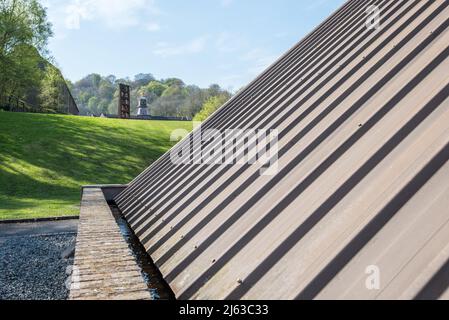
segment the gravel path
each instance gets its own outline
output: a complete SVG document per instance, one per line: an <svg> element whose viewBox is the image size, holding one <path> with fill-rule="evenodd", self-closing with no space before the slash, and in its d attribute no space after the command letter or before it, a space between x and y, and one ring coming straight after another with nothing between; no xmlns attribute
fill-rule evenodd
<svg viewBox="0 0 449 320"><path fill-rule="evenodd" d="M20 236L14 236L0 237L0 300L63 300L68 298L68 291L64 284L67 278L66 268L74 262L70 259L63 259L60 254L75 241L75 233L65 233L63 234Z"/></svg>

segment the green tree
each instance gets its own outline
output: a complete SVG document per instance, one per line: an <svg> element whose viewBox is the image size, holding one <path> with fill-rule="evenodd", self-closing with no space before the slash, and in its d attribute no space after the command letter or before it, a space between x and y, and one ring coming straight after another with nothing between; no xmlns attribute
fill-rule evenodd
<svg viewBox="0 0 449 320"><path fill-rule="evenodd" d="M108 114L108 110L109 104L107 100L103 99L103 101L102 99L98 105L98 108L97 108L100 113Z"/></svg>
<svg viewBox="0 0 449 320"><path fill-rule="evenodd" d="M96 89L98 89L102 78L101 77L99 74L91 74L90 77L90 81L92 82L92 86Z"/></svg>
<svg viewBox="0 0 449 320"><path fill-rule="evenodd" d="M39 87L43 72L44 60L40 57L47 54L46 47L49 38L52 34L51 25L47 20L46 12L38 0L0 0L0 101L6 97L13 95L24 98L29 90L33 87Z"/></svg>
<svg viewBox="0 0 449 320"><path fill-rule="evenodd" d="M39 64L42 60L40 56L36 50L25 45L21 45L16 47L12 53L7 58L8 63L1 66L0 79L0 101L10 100L14 97L25 99L28 93L34 88L39 88L40 79L43 77L43 72L38 68Z"/></svg>
<svg viewBox="0 0 449 320"><path fill-rule="evenodd" d="M78 95L78 99L80 103L87 106L89 99L91 98L91 94L87 92L82 92Z"/></svg>
<svg viewBox="0 0 449 320"><path fill-rule="evenodd" d="M45 76L42 80L41 84L41 88L39 97L40 101L40 111L49 112L65 112L64 107L65 103L64 98L62 93L62 89L64 85L64 80L58 70L52 65L47 65Z"/></svg>
<svg viewBox="0 0 449 320"><path fill-rule="evenodd" d="M158 81L151 81L148 85L143 88L143 89L147 96L149 94L156 96L154 97L161 97L164 92L168 87L168 86Z"/></svg>
<svg viewBox="0 0 449 320"><path fill-rule="evenodd" d="M190 85L186 87L188 94L181 107L181 111L182 115L187 117L192 118L200 111L202 106L207 99L208 95L205 90L193 85Z"/></svg>
<svg viewBox="0 0 449 320"><path fill-rule="evenodd" d="M108 108L108 113L111 114L117 114L118 112L118 97L114 97L112 101L109 103Z"/></svg>
<svg viewBox="0 0 449 320"><path fill-rule="evenodd" d="M88 102L88 106L87 106L90 112L97 115L99 114L98 106L99 104L99 100L98 98L94 96L95 97L91 97Z"/></svg>
<svg viewBox="0 0 449 320"><path fill-rule="evenodd" d="M174 86L183 87L185 86L185 84L181 79L175 78L169 78L161 81L163 82L163 83L170 87Z"/></svg>
<svg viewBox="0 0 449 320"><path fill-rule="evenodd" d="M10 54L18 45L28 45L33 47L42 53L46 52L46 47L49 37L52 36L51 25L47 20L47 15L45 10L37 0L0 0L0 54L4 56Z"/></svg>
<svg viewBox="0 0 449 320"><path fill-rule="evenodd" d="M181 87L177 85L172 85L162 92L162 97L170 97L179 96L177 97L186 96L187 94L187 89L186 91L184 87Z"/></svg>
<svg viewBox="0 0 449 320"><path fill-rule="evenodd" d="M204 121L217 110L225 103L229 100L230 96L229 94L219 94L221 95L211 97L205 102L200 111L194 118L195 121Z"/></svg>
<svg viewBox="0 0 449 320"><path fill-rule="evenodd" d="M208 93L212 96L216 96L220 95L223 91L219 85L217 84L211 84L208 89Z"/></svg>
<svg viewBox="0 0 449 320"><path fill-rule="evenodd" d="M104 100L108 100L110 101L113 97L115 90L114 85L113 85L108 81L104 79L100 80L100 81L98 93L99 93L99 98Z"/></svg>
<svg viewBox="0 0 449 320"><path fill-rule="evenodd" d="M112 101L109 104L108 109L108 113L111 114L117 114L118 112L118 106L119 94L119 90L116 90L113 97Z"/></svg>
<svg viewBox="0 0 449 320"><path fill-rule="evenodd" d="M154 76L150 73L146 74L142 73L138 73L140 74L135 75L133 85L135 87L139 87L144 86L148 84L152 81L155 80Z"/></svg>

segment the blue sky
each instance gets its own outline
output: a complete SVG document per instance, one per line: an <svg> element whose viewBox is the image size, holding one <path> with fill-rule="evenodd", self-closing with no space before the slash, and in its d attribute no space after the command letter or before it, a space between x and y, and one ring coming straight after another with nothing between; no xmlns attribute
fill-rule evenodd
<svg viewBox="0 0 449 320"><path fill-rule="evenodd" d="M344 3L344 0L172 0L40 0L48 8L49 18L54 27L55 36L51 39L49 49L67 79L75 81L90 73L98 73L104 75L114 74L119 77L133 76L138 73L152 73L156 78L179 77L189 84L195 84L205 87L212 83L217 83L226 88L236 90L249 82L310 31L331 13Z"/></svg>

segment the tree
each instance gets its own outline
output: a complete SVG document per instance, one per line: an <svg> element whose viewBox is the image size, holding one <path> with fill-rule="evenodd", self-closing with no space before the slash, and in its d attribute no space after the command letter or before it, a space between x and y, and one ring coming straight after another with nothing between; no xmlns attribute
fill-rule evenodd
<svg viewBox="0 0 449 320"><path fill-rule="evenodd" d="M138 87L144 86L151 82L155 80L154 76L150 73L144 74L146 73L140 73L136 75L135 74L133 86Z"/></svg>
<svg viewBox="0 0 449 320"><path fill-rule="evenodd" d="M41 88L39 97L40 101L40 111L47 112L65 112L64 107L65 103L64 98L62 92L62 88L65 84L64 85L64 80L58 70L52 65L47 65L45 76L42 80L41 84Z"/></svg>
<svg viewBox="0 0 449 320"><path fill-rule="evenodd" d="M91 95L87 92L81 92L78 96L78 102L83 105L87 106L88 102L91 97Z"/></svg>
<svg viewBox="0 0 449 320"><path fill-rule="evenodd" d="M99 104L98 105L97 110L98 108L99 113L107 114L108 112L108 110L109 104L107 100L101 100Z"/></svg>
<svg viewBox="0 0 449 320"><path fill-rule="evenodd" d="M104 79L101 79L100 81L98 93L99 93L99 98L101 99L108 100L110 101L113 97L115 90L114 86L111 83Z"/></svg>
<svg viewBox="0 0 449 320"><path fill-rule="evenodd" d="M185 117L193 118L200 110L202 106L207 98L207 93L202 89L197 86L191 85L186 87L188 94L181 107L181 112Z"/></svg>
<svg viewBox="0 0 449 320"><path fill-rule="evenodd" d="M42 60L36 49L33 48L26 45L22 45L14 48L13 52L10 53L6 60L9 62L1 66L0 79L0 98L9 100L13 98L19 98L24 99L29 91L34 88L39 88L40 79L43 77L43 71L38 68L39 64Z"/></svg>
<svg viewBox="0 0 449 320"><path fill-rule="evenodd" d="M208 94L209 92L210 96L216 96L220 95L223 91L219 85L217 84L211 84L208 89Z"/></svg>
<svg viewBox="0 0 449 320"><path fill-rule="evenodd" d="M108 113L111 114L117 114L118 112L118 92L117 90L115 95L114 93L114 97L110 103L109 102L108 109Z"/></svg>
<svg viewBox="0 0 449 320"><path fill-rule="evenodd" d="M168 86L158 81L153 81L149 83L144 89L148 92L155 95L157 97L161 97L164 92L168 87Z"/></svg>
<svg viewBox="0 0 449 320"><path fill-rule="evenodd" d="M116 82L116 76L112 75L110 75L105 78L110 84L114 85Z"/></svg>
<svg viewBox="0 0 449 320"><path fill-rule="evenodd" d="M186 91L184 87L181 87L175 84L172 85L165 90L164 90L161 96L162 97L169 97L180 96L178 97L185 96L187 93L187 89Z"/></svg>
<svg viewBox="0 0 449 320"><path fill-rule="evenodd" d="M99 100L98 98L94 96L95 97L91 97L88 102L88 109L94 114L99 114L98 106L99 102Z"/></svg>
<svg viewBox="0 0 449 320"><path fill-rule="evenodd" d="M67 85L67 86L71 92L74 88L74 85L73 84L69 79L65 79L65 81Z"/></svg>
<svg viewBox="0 0 449 320"><path fill-rule="evenodd" d="M91 81L93 88L98 89L101 81L102 79L100 75L98 74L92 74L89 76L89 80Z"/></svg>
<svg viewBox="0 0 449 320"><path fill-rule="evenodd" d="M230 96L227 94L220 94L222 95L212 97L207 100L202 107L201 110L194 118L195 121L204 121L217 110L225 103L229 100Z"/></svg>
<svg viewBox="0 0 449 320"><path fill-rule="evenodd" d="M163 83L170 87L174 86L183 87L185 86L185 84L181 79L175 78L169 78L161 81L163 82Z"/></svg>
<svg viewBox="0 0 449 320"><path fill-rule="evenodd" d="M0 55L5 56L14 51L17 46L26 45L36 48L42 54L46 52L46 47L49 37L52 36L51 25L47 20L46 10L42 6L37 0L2 0L0 3Z"/></svg>
<svg viewBox="0 0 449 320"><path fill-rule="evenodd" d="M0 102L6 97L16 96L20 98L25 98L28 92L33 88L38 88L40 85L40 80L44 75L45 60L40 56L47 55L46 46L48 42L48 38L52 35L51 25L47 20L46 11L37 0L0 0Z"/></svg>

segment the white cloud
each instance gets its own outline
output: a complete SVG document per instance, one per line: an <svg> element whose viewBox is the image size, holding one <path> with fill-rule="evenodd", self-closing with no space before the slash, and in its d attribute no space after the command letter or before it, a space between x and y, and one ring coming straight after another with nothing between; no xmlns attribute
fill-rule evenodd
<svg viewBox="0 0 449 320"><path fill-rule="evenodd" d="M205 49L207 41L207 37L204 36L196 38L189 42L185 44L175 45L164 42L159 42L153 52L156 55L164 57L175 56L190 54L200 53Z"/></svg>
<svg viewBox="0 0 449 320"><path fill-rule="evenodd" d="M72 3L67 6L64 11L66 15L64 22L67 29L79 29L81 25L81 21L85 19L89 20L93 17L90 11L87 7L88 6L82 5L80 6L75 3Z"/></svg>
<svg viewBox="0 0 449 320"><path fill-rule="evenodd" d="M95 21L113 29L140 25L150 27L151 31L156 31L158 24L154 21L147 21L160 13L155 3L155 0L71 0L67 1L55 0L42 0L43 4L49 8L49 16L57 30L67 29L71 30L81 29L84 21Z"/></svg>

